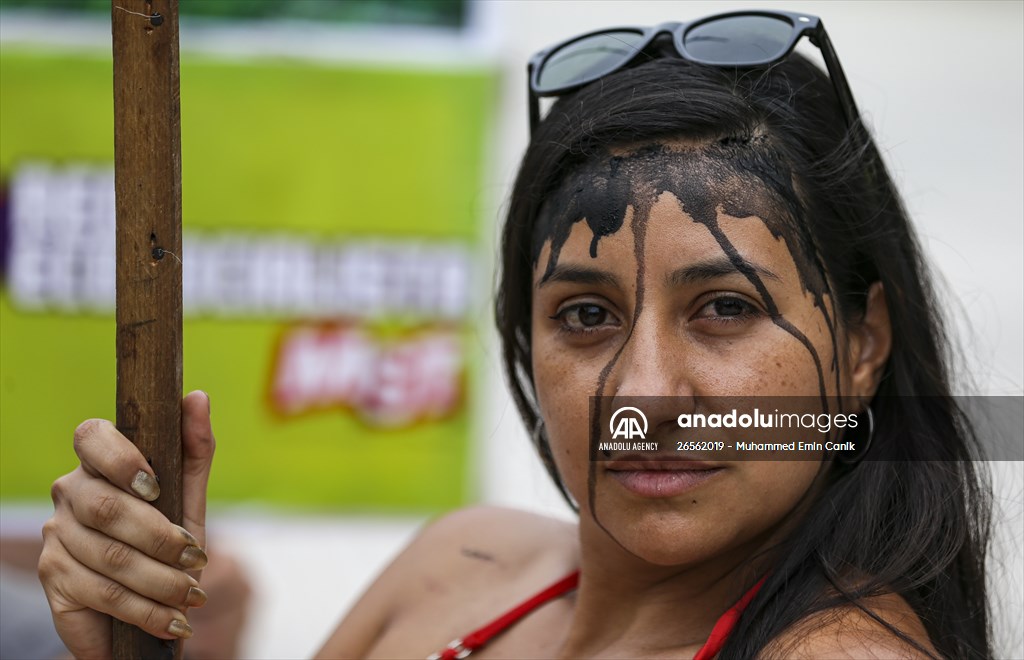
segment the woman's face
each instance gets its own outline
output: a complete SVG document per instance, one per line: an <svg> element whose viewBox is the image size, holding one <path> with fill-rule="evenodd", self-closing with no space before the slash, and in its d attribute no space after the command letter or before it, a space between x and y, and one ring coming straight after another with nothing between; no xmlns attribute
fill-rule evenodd
<svg viewBox="0 0 1024 660"><path fill-rule="evenodd" d="M767 538L787 524L814 493L824 470L822 461L716 461L697 465L675 464L668 470L618 461L591 461L591 428L600 428L591 414L591 396L614 397L608 407L635 396L677 397L646 411L650 430L646 439L660 440L661 449L681 438L675 420L678 413L698 411L711 397L798 396L817 401L837 395L861 395L862 383L852 375L864 342L853 341L839 328L824 278L814 259L801 250L795 208L787 202L787 173L761 163L753 173L735 151L680 145L656 145L591 161L566 182L541 220L533 286L532 339L533 374L540 409L557 468L580 507L581 525L595 524L632 554L660 565L683 565Z"/></svg>

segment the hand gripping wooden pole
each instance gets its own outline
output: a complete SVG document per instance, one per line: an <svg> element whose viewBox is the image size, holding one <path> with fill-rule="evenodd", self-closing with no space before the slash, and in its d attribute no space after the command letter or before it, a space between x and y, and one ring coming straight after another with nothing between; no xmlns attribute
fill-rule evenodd
<svg viewBox="0 0 1024 660"><path fill-rule="evenodd" d="M181 200L178 28L178 0L112 0L116 225L116 346L117 364L116 421L118 429L141 449L159 479L160 496L153 504L175 524L182 522L182 462L181 429L182 368ZM183 643L163 641L116 620L113 631L114 658L181 658Z"/></svg>

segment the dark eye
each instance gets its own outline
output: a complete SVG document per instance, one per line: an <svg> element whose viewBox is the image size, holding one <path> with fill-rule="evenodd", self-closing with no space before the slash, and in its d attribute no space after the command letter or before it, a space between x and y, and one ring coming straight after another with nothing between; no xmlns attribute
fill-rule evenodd
<svg viewBox="0 0 1024 660"><path fill-rule="evenodd" d="M711 303L715 315L722 317L730 317L741 316L751 310L751 306L743 301L735 298L718 298Z"/></svg>
<svg viewBox="0 0 1024 660"><path fill-rule="evenodd" d="M707 302L699 311L696 318L722 323L741 322L759 315L759 309L751 303L737 296L723 295Z"/></svg>
<svg viewBox="0 0 1024 660"><path fill-rule="evenodd" d="M565 307L551 318L561 321L563 329L572 332L585 332L614 323L615 319L608 310L599 305L590 303L581 303Z"/></svg>
<svg viewBox="0 0 1024 660"><path fill-rule="evenodd" d="M599 325L605 322L608 315L606 310L596 305L581 305L574 311L581 325L588 327Z"/></svg>

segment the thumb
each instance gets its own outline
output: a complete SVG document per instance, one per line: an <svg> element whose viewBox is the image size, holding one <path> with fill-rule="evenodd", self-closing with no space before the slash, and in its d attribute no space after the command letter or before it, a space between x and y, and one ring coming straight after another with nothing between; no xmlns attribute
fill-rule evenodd
<svg viewBox="0 0 1024 660"><path fill-rule="evenodd" d="M182 402L183 486L183 527L198 539L200 546L206 548L206 533L205 529L206 517L207 487L215 446L215 441L210 420L210 398L205 392L197 390L186 395Z"/></svg>

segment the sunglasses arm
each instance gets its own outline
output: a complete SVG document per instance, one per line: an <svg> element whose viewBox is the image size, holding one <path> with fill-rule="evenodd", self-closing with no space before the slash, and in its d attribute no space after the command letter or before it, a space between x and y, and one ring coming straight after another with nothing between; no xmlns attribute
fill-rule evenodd
<svg viewBox="0 0 1024 660"><path fill-rule="evenodd" d="M819 23L817 32L813 37L822 54L828 73L832 81L847 121L848 126L852 128L860 124L860 115L838 57L824 28L823 24Z"/></svg>
<svg viewBox="0 0 1024 660"><path fill-rule="evenodd" d="M529 112L529 125L530 135L532 136L540 120L540 106L539 99L532 89L532 81L534 64L531 60L527 67L527 88Z"/></svg>

